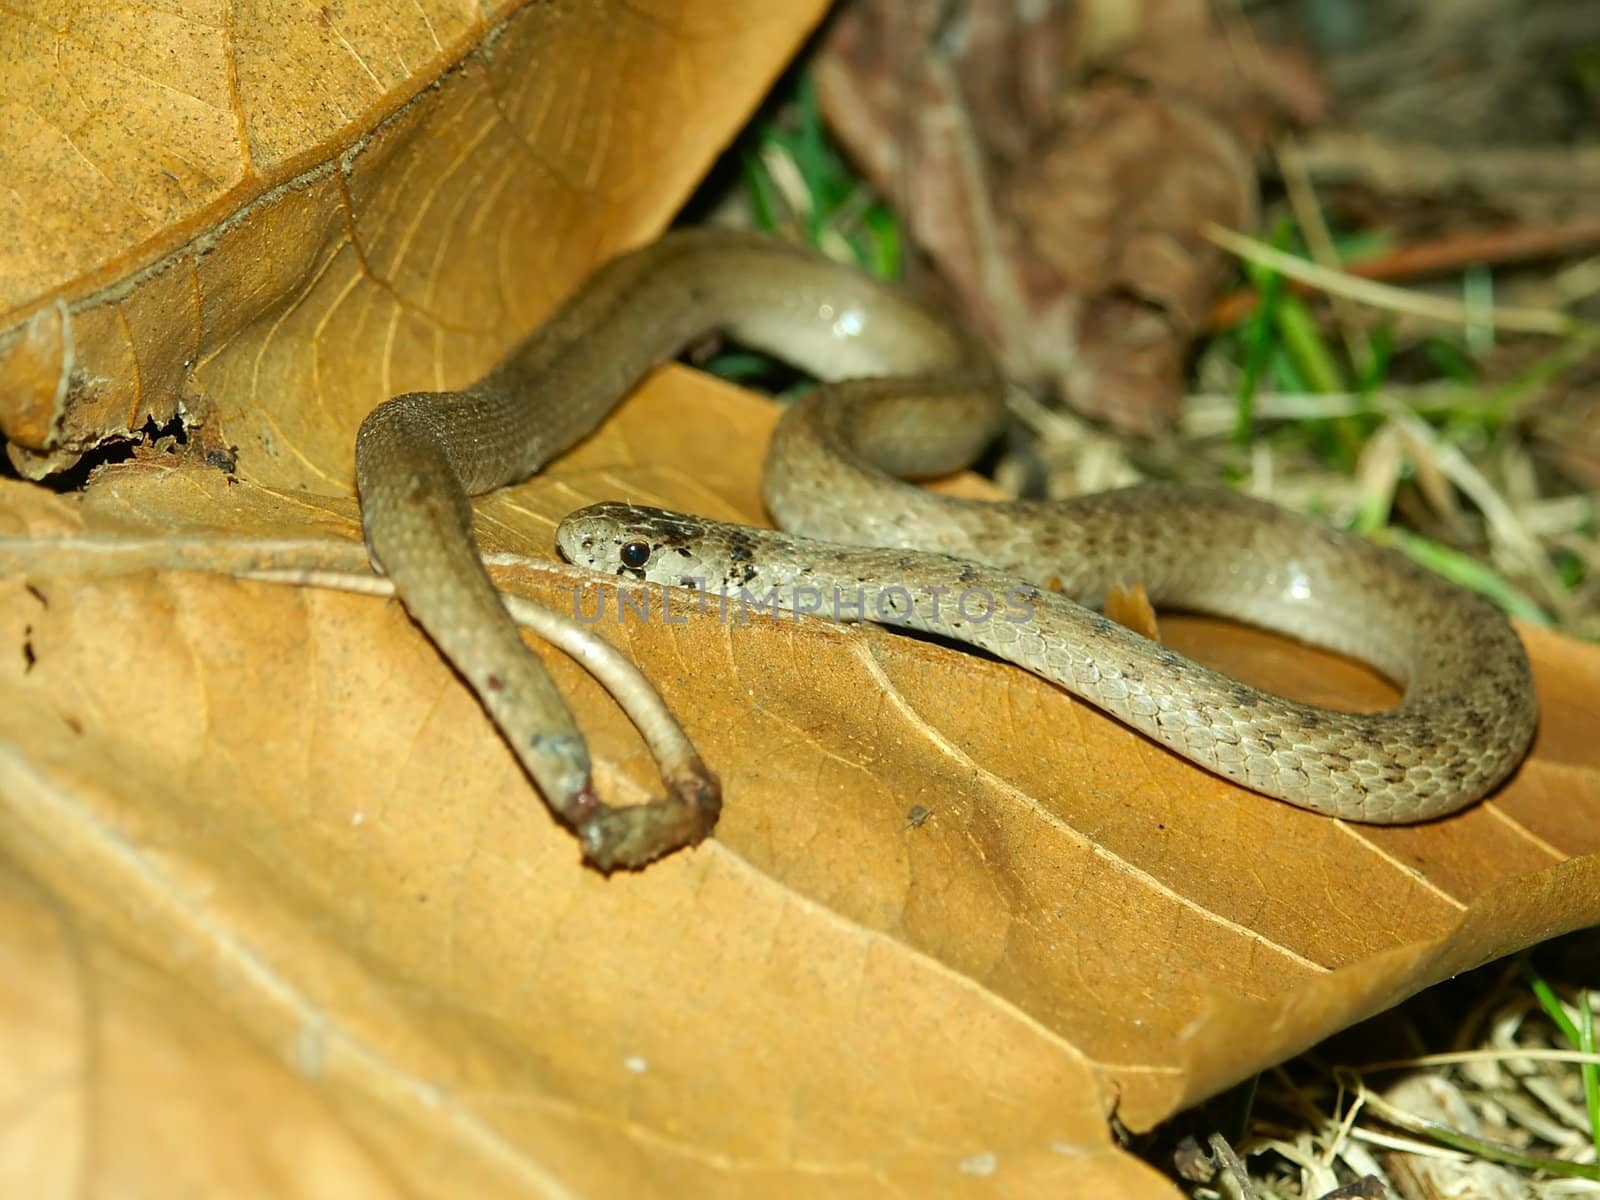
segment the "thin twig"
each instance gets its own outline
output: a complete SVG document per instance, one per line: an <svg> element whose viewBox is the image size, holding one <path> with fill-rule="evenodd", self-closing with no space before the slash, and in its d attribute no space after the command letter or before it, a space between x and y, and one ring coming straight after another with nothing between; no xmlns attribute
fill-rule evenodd
<svg viewBox="0 0 1600 1200"><path fill-rule="evenodd" d="M1311 180L1301 160L1297 142L1292 135L1285 135L1278 143L1275 153L1295 218L1315 261L1324 268L1335 271L1343 269ZM1349 302L1342 297L1331 297L1333 312L1351 362L1359 366L1371 360L1370 342Z"/></svg>
<svg viewBox="0 0 1600 1200"><path fill-rule="evenodd" d="M1251 1183L1248 1172L1242 1161L1225 1138L1219 1133L1213 1133L1209 1139L1209 1144L1225 1173L1233 1179L1243 1200L1257 1200L1257 1194Z"/></svg>
<svg viewBox="0 0 1600 1200"><path fill-rule="evenodd" d="M619 651L579 621L522 598L502 593L502 601L515 623L558 648L583 666L614 698L640 732L669 787L681 786L685 775L697 779L708 774L691 740L646 676ZM376 575L326 570L313 567L245 571L243 577L259 581L325 588L378 597L394 596L393 582ZM488 566L526 566L528 561L512 555L485 555Z"/></svg>
<svg viewBox="0 0 1600 1200"><path fill-rule="evenodd" d="M1450 324L1488 323L1499 329L1567 337L1586 329L1585 323L1555 310L1506 307L1484 310L1457 302L1358 278L1344 271L1333 271L1208 221L1202 232L1208 240L1236 255L1323 290L1380 308Z"/></svg>
<svg viewBox="0 0 1600 1200"><path fill-rule="evenodd" d="M1600 242L1600 218L1586 218L1567 225L1526 227L1459 233L1431 241L1401 246L1385 252L1339 264L1337 270L1361 279L1397 282L1457 273L1472 265L1495 266L1586 251ZM1572 304L1600 287L1595 267L1600 261L1592 257L1558 273L1550 281L1562 304ZM1222 296L1212 305L1210 318L1213 331L1229 329L1247 317L1259 301L1255 289L1245 287ZM1293 174L1305 174L1304 158L1296 145ZM1292 174L1285 163L1284 180L1293 197ZM1306 291L1305 284L1295 290Z"/></svg>
<svg viewBox="0 0 1600 1200"><path fill-rule="evenodd" d="M1600 1064L1600 1053L1586 1053L1576 1050L1509 1047L1499 1049L1460 1051L1420 1055L1409 1058L1371 1062L1337 1069L1363 1074L1441 1065L1454 1065L1476 1062L1501 1062L1521 1060Z"/></svg>

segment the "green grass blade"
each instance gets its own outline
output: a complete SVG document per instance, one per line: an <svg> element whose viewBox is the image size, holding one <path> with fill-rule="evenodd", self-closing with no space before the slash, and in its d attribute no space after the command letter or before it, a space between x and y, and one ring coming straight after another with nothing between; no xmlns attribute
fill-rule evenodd
<svg viewBox="0 0 1600 1200"><path fill-rule="evenodd" d="M1344 375L1332 351L1318 329L1307 305L1297 297L1288 294L1280 301L1275 314L1275 321L1280 339L1288 355L1295 363L1310 392L1335 393L1349 390Z"/></svg>
<svg viewBox="0 0 1600 1200"><path fill-rule="evenodd" d="M1579 1022L1574 1023L1554 991L1533 966L1530 957L1524 953L1518 964L1522 975L1542 1009L1573 1048L1583 1053L1594 1054L1597 1046L1596 1026L1586 990L1579 992ZM1593 1142L1600 1157L1600 1067L1591 1062L1580 1063L1580 1077L1583 1087Z"/></svg>
<svg viewBox="0 0 1600 1200"><path fill-rule="evenodd" d="M1538 604L1508 583L1489 567L1467 554L1420 535L1398 528L1391 527L1373 532L1373 540L1396 547L1420 564L1460 585L1485 596L1514 618L1543 627L1552 625L1552 619Z"/></svg>
<svg viewBox="0 0 1600 1200"><path fill-rule="evenodd" d="M1238 393L1234 437L1235 445L1242 449L1249 448L1253 434L1253 403L1263 373L1277 344L1276 314L1285 291L1284 278L1278 271L1246 262L1245 269L1259 295L1259 302L1248 323L1246 334L1246 358ZM1276 248L1286 244L1292 231L1292 223L1283 218L1274 230L1271 242Z"/></svg>
<svg viewBox="0 0 1600 1200"><path fill-rule="evenodd" d="M1590 1123L1591 1139L1600 1158L1600 1065L1587 1061L1580 1066L1582 1084ZM1589 1000L1588 991L1579 991L1578 1050L1592 1054L1596 1052L1597 1042L1596 1024Z"/></svg>

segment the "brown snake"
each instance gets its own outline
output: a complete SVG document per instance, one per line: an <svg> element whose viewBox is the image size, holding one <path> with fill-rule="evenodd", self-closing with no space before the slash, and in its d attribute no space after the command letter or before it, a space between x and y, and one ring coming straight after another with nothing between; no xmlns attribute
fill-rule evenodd
<svg viewBox="0 0 1600 1200"><path fill-rule="evenodd" d="M806 539L621 505L599 505L564 521L558 540L568 559L628 578L752 594L827 615L903 624L980 646L1066 688L1189 759L1262 793L1323 813L1376 824L1422 821L1470 805L1502 781L1524 756L1538 717L1528 662L1514 630L1489 602L1359 538L1227 491L1153 483L1064 502L977 503L938 496L895 478L948 473L968 464L999 430L1005 412L997 375L973 343L887 285L769 238L718 231L688 231L611 261L481 381L459 392L400 394L374 409L358 433L356 467L368 548L415 618L474 689L554 810L579 832L588 859L605 869L639 864L708 833L721 801L715 780L691 754L663 768L669 795L650 804L611 809L594 796L586 747L567 706L510 621L474 547L469 496L525 479L592 430L647 371L710 333L723 331L829 381L785 413L766 462L766 502L780 525ZM1118 626L1090 609L1117 582L1142 583L1157 603L1239 619L1364 659L1406 688L1402 703L1387 712L1354 715L1292 702L1249 687Z"/></svg>

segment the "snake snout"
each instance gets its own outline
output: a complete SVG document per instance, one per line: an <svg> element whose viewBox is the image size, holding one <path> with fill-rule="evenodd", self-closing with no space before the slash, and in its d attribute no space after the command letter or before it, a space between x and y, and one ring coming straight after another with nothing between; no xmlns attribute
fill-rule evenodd
<svg viewBox="0 0 1600 1200"><path fill-rule="evenodd" d="M640 570L657 550L690 545L698 528L694 521L666 511L619 502L603 502L572 512L559 525L556 538L559 551L570 563L612 573L620 567L632 573Z"/></svg>
<svg viewBox="0 0 1600 1200"><path fill-rule="evenodd" d="M606 511L616 506L608 504L597 504L575 511L562 520L556 532L557 548L564 558L575 565L605 570L608 560L616 558L620 544L617 520Z"/></svg>

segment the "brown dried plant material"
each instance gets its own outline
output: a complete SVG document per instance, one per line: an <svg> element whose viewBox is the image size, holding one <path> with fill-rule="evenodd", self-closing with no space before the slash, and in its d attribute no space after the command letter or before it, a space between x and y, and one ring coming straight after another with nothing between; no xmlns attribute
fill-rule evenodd
<svg viewBox="0 0 1600 1200"><path fill-rule="evenodd" d="M943 280L1016 377L1056 389L1074 409L1139 434L1163 430L1176 414L1185 349L1205 327L1209 300L1234 267L1199 234L1209 221L1237 229L1254 223L1256 185L1253 155L1285 121L1311 121L1321 112L1321 90L1302 62L1220 28L1204 0L1066 2L857 0L834 25L817 69L820 98L833 128L878 189L894 199Z"/></svg>
<svg viewBox="0 0 1600 1200"><path fill-rule="evenodd" d="M1156 613L1143 586L1127 588L1116 586L1108 591L1102 609L1108 617L1152 640L1161 641Z"/></svg>
<svg viewBox="0 0 1600 1200"><path fill-rule="evenodd" d="M658 682L726 783L727 805L715 839L637 874L604 878L584 869L470 696L393 603L149 567L197 541L223 562L233 545L361 550L354 504L143 462L106 471L80 500L9 484L0 493L0 728L0 825L15 939L1 1054L29 1065L22 1094L51 1096L31 1170L45 1175L77 1141L126 1195L156 1188L170 1164L140 1139L99 1137L154 1121L203 1151L184 1167L201 1179L281 1170L256 1138L262 1128L290 1130L373 1195L392 1177L427 1195L622 1194L863 1194L1174 1197L1174 1188L1114 1146L1108 1113L1137 1129L1439 978L1569 928L1600 921L1600 779L1594 745L1600 654L1527 630L1545 715L1532 758L1493 802L1426 827L1378 830L1333 822L1233 789L1015 668L886 631L782 620L619 620L612 589L551 560L553 524L575 505L615 497L759 520L758 468L772 406L676 369L661 376L550 474L481 503L483 545L533 556L499 577L514 592L587 613ZM1172 618L1168 642L1254 681L1325 703L1379 707L1394 693L1354 664L1214 622ZM624 717L571 662L545 654L594 744L599 787L620 802L647 796L654 767Z"/></svg>
<svg viewBox="0 0 1600 1200"><path fill-rule="evenodd" d="M307 29L235 37L240 97L284 81L275 113L244 111L251 155L302 173L231 223L200 207L145 245L134 218L106 203L104 268L43 261L14 321L39 323L4 364L36 406L55 368L67 386L57 450L172 412L163 379L182 378L191 415L203 399L237 453L237 474L157 452L103 472L79 495L0 480L0 1056L9 1129L0 1194L341 1196L950 1195L1174 1197L1173 1186L1114 1145L1108 1112L1138 1128L1460 967L1600 917L1600 799L1592 734L1600 664L1587 648L1529 633L1545 714L1534 756L1494 803L1420 830L1367 830L1326 821L1229 788L1014 668L887 632L783 621L600 622L661 686L729 787L718 838L633 875L586 872L471 696L393 602L229 577L241 561L364 562L347 461L358 417L388 391L469 379L597 257L654 229L802 33L797 7L677 7L567 4L508 9L481 42L454 40L463 62L385 118L332 63L357 72L379 34L335 4L309 14ZM758 520L757 474L771 407L676 370L664 374L552 473L480 504L482 544L532 559L499 575L510 590L563 607L612 593L551 560L553 523L582 502L615 496ZM1390 692L1351 665L1204 622L1170 622L1168 640L1256 680L1322 700L1382 704ZM573 663L545 654L593 741L599 787L622 802L649 793L654 768L625 719ZM321 55L329 28L362 53ZM340 142L339 112L375 123ZM325 174L304 165L334 144Z"/></svg>
<svg viewBox="0 0 1600 1200"><path fill-rule="evenodd" d="M181 421L240 449L240 470L256 480L331 496L349 492L355 424L377 401L400 390L442 388L475 377L601 258L648 238L664 224L824 9L824 1L732 7L716 0L564 0L466 5L435 0L225 7L216 14L132 10L72 0L4 24L0 190L0 431L16 469L35 478L70 465L85 449Z"/></svg>

